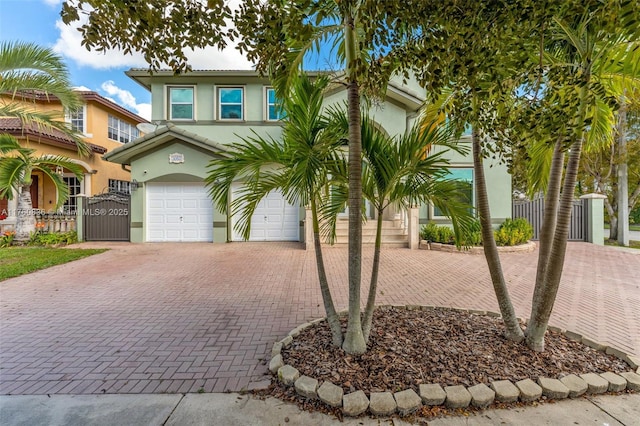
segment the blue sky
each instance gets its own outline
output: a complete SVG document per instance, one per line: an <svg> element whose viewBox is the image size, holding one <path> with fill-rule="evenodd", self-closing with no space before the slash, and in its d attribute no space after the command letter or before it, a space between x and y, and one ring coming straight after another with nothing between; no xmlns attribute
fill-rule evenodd
<svg viewBox="0 0 640 426"><path fill-rule="evenodd" d="M50 47L63 56L70 71L74 86L87 88L97 92L137 114L150 120L150 93L123 73L131 67L146 68L147 65L140 55L125 55L117 51L112 51L105 54L88 51L80 45L81 39L80 33L74 28L64 25L59 16L62 0L0 0L0 40L5 41L19 40L37 43L44 46ZM193 69L250 69L251 65L233 48L220 52L214 48L193 52L189 57Z"/></svg>

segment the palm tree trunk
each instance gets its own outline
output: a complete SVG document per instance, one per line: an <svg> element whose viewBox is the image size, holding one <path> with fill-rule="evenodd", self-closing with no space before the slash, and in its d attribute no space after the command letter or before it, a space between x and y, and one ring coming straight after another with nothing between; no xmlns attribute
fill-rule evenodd
<svg viewBox="0 0 640 426"><path fill-rule="evenodd" d="M349 14L345 18L344 24L345 30L345 46L347 66L348 88L347 87L348 103L349 133L349 156L348 160L349 168L348 176L349 224L348 242L349 308L347 329L342 348L349 354L362 354L367 350L361 323L360 306L362 236L361 214L362 202L361 162L362 158L360 103L359 85L356 76L356 46L355 23L353 16Z"/></svg>
<svg viewBox="0 0 640 426"><path fill-rule="evenodd" d="M544 288L544 278L548 265L554 236L556 231L558 206L560 198L560 190L562 185L562 181L564 162L564 154L561 141L557 141L554 150L550 172L547 193L545 197L544 213L541 230L539 237L539 250L536 279L532 301L532 307L530 318L537 316L537 310L540 305L540 301Z"/></svg>
<svg viewBox="0 0 640 426"><path fill-rule="evenodd" d="M522 330L519 326L513 305L511 301L504 277L491 222L491 217L486 184L486 180L484 175L482 155L479 137L477 130L473 127L472 134L472 144L473 160L476 188L477 206L480 217L481 229L483 241L483 247L496 296L505 327L505 337L510 340L517 342L523 341L524 337Z"/></svg>
<svg viewBox="0 0 640 426"><path fill-rule="evenodd" d="M533 313L527 328L527 344L532 350L542 352L544 348L544 335L546 331L557 293L563 269L572 208L583 140L580 136L572 145L566 170L560 203L557 216L557 222L548 262L543 279L543 287L538 296L538 300L533 301L534 306L532 310Z"/></svg>
<svg viewBox="0 0 640 426"><path fill-rule="evenodd" d="M18 198L17 209L16 230L15 241L22 242L28 241L32 233L35 232L35 218L32 205L31 193L30 192L31 183L21 185L21 191Z"/></svg>
<svg viewBox="0 0 640 426"><path fill-rule="evenodd" d="M617 136L615 143L619 149L619 157L623 160L618 163L617 176L618 186L616 195L618 200L617 229L617 241L620 246L629 246L629 199L628 176L628 162L626 142L627 112L627 105L625 101L624 102L626 91L623 91L618 112Z"/></svg>
<svg viewBox="0 0 640 426"><path fill-rule="evenodd" d="M364 340L368 343L372 326L372 322L375 305L379 269L381 249L381 241L383 218L383 210L378 208L377 227L371 278L368 296L363 321L363 326Z"/></svg>
<svg viewBox="0 0 640 426"><path fill-rule="evenodd" d="M340 321L333 302L328 282L324 265L320 236L316 200L313 195L311 198L311 206L313 226L314 246L315 250L318 275L323 302L328 323L332 333L332 341L335 347L341 347L343 339Z"/></svg>

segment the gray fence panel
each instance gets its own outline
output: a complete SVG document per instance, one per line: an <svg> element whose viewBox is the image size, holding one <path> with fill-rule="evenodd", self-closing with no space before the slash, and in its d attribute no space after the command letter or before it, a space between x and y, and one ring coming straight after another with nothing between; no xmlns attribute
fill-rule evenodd
<svg viewBox="0 0 640 426"><path fill-rule="evenodd" d="M130 197L127 195L111 193L88 198L83 212L84 234L85 241L130 241Z"/></svg>
<svg viewBox="0 0 640 426"><path fill-rule="evenodd" d="M512 218L518 218L523 217L531 223L534 231L533 240L538 240L544 217L544 198L537 198L530 201L517 201L513 203L512 212ZM586 221L588 216L586 200L575 200L573 203L568 241L585 241L587 237L586 227L587 225Z"/></svg>

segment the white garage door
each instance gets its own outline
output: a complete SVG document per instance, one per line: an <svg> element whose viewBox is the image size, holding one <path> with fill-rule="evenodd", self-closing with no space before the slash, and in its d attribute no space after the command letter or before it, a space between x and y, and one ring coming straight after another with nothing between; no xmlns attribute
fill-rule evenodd
<svg viewBox="0 0 640 426"><path fill-rule="evenodd" d="M268 194L258 205L252 217L249 241L299 241L299 208L288 203L284 198L281 192L275 191ZM242 237L233 229L233 241L243 241ZM234 187L234 194L239 187ZM234 228L236 221L232 221Z"/></svg>
<svg viewBox="0 0 640 426"><path fill-rule="evenodd" d="M147 203L147 241L154 242L213 242L213 211L212 202L209 197L203 183L150 183L146 185Z"/></svg>

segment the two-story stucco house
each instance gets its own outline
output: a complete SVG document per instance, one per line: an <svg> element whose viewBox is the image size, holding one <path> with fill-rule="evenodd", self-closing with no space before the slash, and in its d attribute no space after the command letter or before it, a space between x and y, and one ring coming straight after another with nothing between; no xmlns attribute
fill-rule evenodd
<svg viewBox="0 0 640 426"><path fill-rule="evenodd" d="M139 123L148 123L145 119L135 114L93 91L79 91L84 105L76 111L66 112L65 118L73 128L81 132L91 151L91 155L87 157L79 155L74 141L58 131L26 126L18 118L0 117L0 133L7 133L16 137L22 145L35 150L34 156L49 155L59 155L69 158L84 169L84 177L80 179L65 170L59 170L68 186L70 196L63 206L63 211L74 212L77 194L93 195L111 191L128 191L130 186L130 171L124 167L104 160L102 155L138 138L141 134L136 127ZM31 195L33 208L52 213L57 202L53 183L42 172L35 171L32 176ZM40 92L24 92L16 95L6 94L0 95L0 102L21 102L28 108L38 111L54 111L62 113L63 107L56 97ZM0 217L0 225L9 229L14 222L17 196L10 200L0 198L0 212L8 212Z"/></svg>
<svg viewBox="0 0 640 426"><path fill-rule="evenodd" d="M126 73L152 93L152 122L157 125L154 131L105 155L105 159L131 167L132 177L138 184L132 194L131 217L131 241L136 242L190 241L226 242L242 240L234 231L234 218L215 210L203 182L209 161L225 152L225 146L255 132L277 138L281 135L282 124L275 108L276 98L268 80L254 71L194 71L176 76L170 71L160 71L150 75L147 70L134 69ZM304 241L305 207L289 205L279 193L272 193L259 206L252 219L250 241ZM370 113L378 125L391 135L402 134L413 125L424 99L424 90L416 83L397 79L390 83L384 101L372 108ZM511 215L511 180L504 166L486 166L486 172L491 193L490 201L493 214L498 222ZM473 182L472 158L455 155L450 157L453 176ZM343 86L337 85L326 94L326 105L346 100L346 92ZM443 220L432 206L420 206L420 223ZM389 219L398 218L400 212L389 212Z"/></svg>

